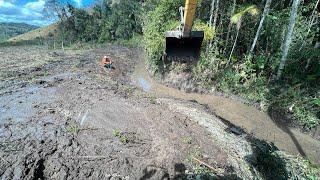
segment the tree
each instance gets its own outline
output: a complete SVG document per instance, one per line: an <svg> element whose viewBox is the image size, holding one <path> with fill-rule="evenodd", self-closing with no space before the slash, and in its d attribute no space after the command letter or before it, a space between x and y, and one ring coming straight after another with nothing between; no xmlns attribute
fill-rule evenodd
<svg viewBox="0 0 320 180"><path fill-rule="evenodd" d="M249 5L251 6L244 7L244 9L239 11L238 13L234 14L231 18L231 22L235 24L236 24L237 28L236 37L231 51L229 56L228 61L226 66L228 66L229 65L231 61L232 55L236 46L239 34L239 33L241 26L243 17L247 14L253 15L257 15L259 12L258 7L254 5Z"/></svg>
<svg viewBox="0 0 320 180"><path fill-rule="evenodd" d="M216 0L212 0L211 4L210 15L209 24L208 22L210 28L211 26L212 28L213 19L215 4Z"/></svg>
<svg viewBox="0 0 320 180"><path fill-rule="evenodd" d="M210 15L209 22L208 22L210 29L213 25L213 21L214 15L215 4L217 0L212 0L211 3ZM206 53L208 53L208 51L212 44L212 40L210 40L206 47Z"/></svg>
<svg viewBox="0 0 320 180"><path fill-rule="evenodd" d="M219 5L219 0L216 0L215 17L214 15L213 25L213 29L216 29L217 19L218 19Z"/></svg>
<svg viewBox="0 0 320 180"><path fill-rule="evenodd" d="M129 39L136 33L140 34L142 31L140 12L141 12L141 7L138 1L126 0L122 0L118 3L107 5L111 8L109 12L104 19L104 21L102 31L100 38L101 43L102 42L110 40L123 39Z"/></svg>
<svg viewBox="0 0 320 180"><path fill-rule="evenodd" d="M317 1L311 15L311 19L308 25L308 29L306 37L307 36L308 36L311 30L311 28L314 24L314 19L315 21L317 14L317 10L316 12L318 5L319 7L319 4L320 0L317 0ZM301 50L305 45L307 41L305 40L304 40L300 47L299 51L301 51Z"/></svg>
<svg viewBox="0 0 320 180"><path fill-rule="evenodd" d="M266 2L262 16L261 20L260 21L259 26L256 33L255 37L250 50L249 54L252 54L256 45L257 41L262 29L264 21L269 12L270 8L270 7L272 0L266 0Z"/></svg>
<svg viewBox="0 0 320 180"><path fill-rule="evenodd" d="M283 46L282 51L282 56L280 62L280 63L277 74L277 80L279 80L280 79L286 62L290 46L290 45L292 41L292 36L294 28L296 22L296 18L298 10L298 7L300 3L300 0L293 0L293 2L291 12L290 19L288 27L287 32Z"/></svg>
<svg viewBox="0 0 320 180"><path fill-rule="evenodd" d="M233 16L235 11L236 5L236 0L233 0L233 3L230 14L230 19L228 24L228 28L226 37L225 48L224 50L226 54L227 47L229 42L230 33L232 25L231 17Z"/></svg>

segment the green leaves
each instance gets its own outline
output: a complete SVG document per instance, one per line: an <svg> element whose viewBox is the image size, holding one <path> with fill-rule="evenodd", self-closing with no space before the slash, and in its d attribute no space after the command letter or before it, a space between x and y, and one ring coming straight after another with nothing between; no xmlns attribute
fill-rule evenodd
<svg viewBox="0 0 320 180"><path fill-rule="evenodd" d="M148 63L154 73L159 71L159 65L162 63L161 58L164 51L165 41L165 31L171 30L175 28L179 25L179 12L178 10L181 5L183 5L184 0L161 0L153 11L148 12L144 22L145 22L145 26L143 30L144 33L145 45L148 57L147 58Z"/></svg>
<svg viewBox="0 0 320 180"><path fill-rule="evenodd" d="M142 11L140 4L136 1L125 0L121 0L121 2L119 3L107 4L109 11L105 12L107 13L105 18L104 19L104 26L102 30L104 32L101 34L100 41L111 41L119 39L130 39L135 33L140 34L142 33L141 21L140 14Z"/></svg>
<svg viewBox="0 0 320 180"><path fill-rule="evenodd" d="M231 21L233 24L237 24L240 23L244 15L249 14L253 16L255 16L259 14L260 12L259 8L255 5L249 5L251 6L247 6L240 8L240 10L235 14L231 17Z"/></svg>
<svg viewBox="0 0 320 180"><path fill-rule="evenodd" d="M310 102L315 105L320 106L320 98L318 98L312 101Z"/></svg>
<svg viewBox="0 0 320 180"><path fill-rule="evenodd" d="M194 24L193 29L199 31L204 31L204 37L203 44L206 44L215 37L215 30L213 28L209 27L209 25L208 24L201 21L196 21Z"/></svg>

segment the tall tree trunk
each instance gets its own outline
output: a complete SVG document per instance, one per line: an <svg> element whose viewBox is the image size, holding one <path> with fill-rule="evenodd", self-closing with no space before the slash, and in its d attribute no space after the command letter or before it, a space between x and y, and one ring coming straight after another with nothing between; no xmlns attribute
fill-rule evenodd
<svg viewBox="0 0 320 180"><path fill-rule="evenodd" d="M229 42L229 38L232 25L231 18L233 15L235 11L236 4L236 0L233 0L233 5L231 10L229 23L228 26L227 36L226 37L225 48L224 50L226 54L228 44Z"/></svg>
<svg viewBox="0 0 320 180"><path fill-rule="evenodd" d="M210 28L211 26L212 28L213 17L215 5L215 1L217 0L212 0L211 4L210 15L209 24L208 22Z"/></svg>
<svg viewBox="0 0 320 180"><path fill-rule="evenodd" d="M270 8L270 7L272 0L266 0L266 3L264 9L263 14L260 21L259 26L256 33L255 37L250 50L249 54L252 54L253 52L259 37L263 26L264 21L269 12Z"/></svg>
<svg viewBox="0 0 320 180"><path fill-rule="evenodd" d="M64 52L64 41L62 39L61 46Z"/></svg>
<svg viewBox="0 0 320 180"><path fill-rule="evenodd" d="M280 79L285 65L290 47L292 40L292 36L294 28L296 22L296 18L298 10L298 5L299 7L300 0L294 0L292 6L290 18L290 22L289 23L287 32L284 44L282 50L282 56L277 74L277 80L279 80Z"/></svg>
<svg viewBox="0 0 320 180"><path fill-rule="evenodd" d="M210 28L212 27L213 19L213 17L215 5L216 0L212 0L211 5L210 14L210 18L208 24ZM212 41L211 39L208 44L206 46L206 53L207 55L210 47L211 47Z"/></svg>
<svg viewBox="0 0 320 180"><path fill-rule="evenodd" d="M237 31L234 43L228 59L228 61L226 65L226 67L229 66L229 65L231 61L232 55L236 46L236 45L238 38L239 33L242 21L241 18L237 24Z"/></svg>
<svg viewBox="0 0 320 180"><path fill-rule="evenodd" d="M213 24L213 28L215 31L216 33L216 31L217 27L216 29L218 16L219 8L219 0L216 0L216 4L215 13ZM214 45L215 50L217 48L218 38L215 38ZM212 42L211 41L210 46L212 46Z"/></svg>
<svg viewBox="0 0 320 180"><path fill-rule="evenodd" d="M216 9L215 7L215 13L213 23L213 29L216 29L216 25L218 17L219 5L219 0L216 0L216 7L215 5Z"/></svg>

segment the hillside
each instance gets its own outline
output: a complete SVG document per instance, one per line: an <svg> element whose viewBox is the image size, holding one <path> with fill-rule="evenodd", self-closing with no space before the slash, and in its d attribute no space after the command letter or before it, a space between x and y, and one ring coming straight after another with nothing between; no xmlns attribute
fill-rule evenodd
<svg viewBox="0 0 320 180"><path fill-rule="evenodd" d="M49 34L55 34L57 27L58 27L57 24L53 24L48 26L36 29L33 30L17 36L13 37L8 40L8 42L13 42L26 41L33 40L37 38L44 38L49 36Z"/></svg>
<svg viewBox="0 0 320 180"><path fill-rule="evenodd" d="M38 28L39 27L23 23L6 23L0 22L0 42L6 41L8 39L15 36L26 33L27 32Z"/></svg>

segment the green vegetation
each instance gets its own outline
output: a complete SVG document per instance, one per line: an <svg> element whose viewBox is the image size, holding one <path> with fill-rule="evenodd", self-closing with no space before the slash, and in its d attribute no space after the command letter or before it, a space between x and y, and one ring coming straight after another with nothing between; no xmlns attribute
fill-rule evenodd
<svg viewBox="0 0 320 180"><path fill-rule="evenodd" d="M172 67L168 70L179 70L190 72L201 88L218 90L227 93L237 94L247 99L261 104L261 108L269 112L271 116L276 112L283 115L280 120L284 118L292 119L294 123L299 125L306 130L311 130L320 124L320 108L319 104L320 94L320 53L318 45L320 41L319 28L319 17L314 10L316 2L302 3L297 14L290 51L280 80L276 78L279 67L286 31L290 16L291 4L286 2L270 4L272 10L266 17L253 52L249 53L256 31L262 12L265 4L254 1L247 1L239 4L225 3L219 5L216 25L212 25L213 30L203 25L209 19L210 13L209 9L211 1L199 1L196 28L198 22L203 26L199 29L212 32L210 37L204 41L200 60L196 66L184 68L184 66ZM176 28L179 20L178 8L184 4L182 0L163 0L157 3L155 10L149 12L145 21L144 34L148 58L147 62L154 73L159 74L165 73L167 69L162 68L162 54L164 50L164 32ZM231 15L231 10L234 5L236 11ZM208 45L212 37L212 46Z"/></svg>
<svg viewBox="0 0 320 180"><path fill-rule="evenodd" d="M164 50L165 40L164 33L169 30L176 28L179 24L179 10L178 12L179 7L183 5L184 0L161 0L158 4L154 10L149 12L146 18L145 17L145 22L146 26L144 28L145 45L147 52L147 57L148 55L147 62L151 69L155 73L160 73L160 68L163 66L161 58Z"/></svg>
<svg viewBox="0 0 320 180"><path fill-rule="evenodd" d="M95 6L89 11L82 9L77 9L70 5L63 7L60 16L60 23L58 28L60 36L58 37L53 37L55 41L59 42L63 42L68 45L77 42L107 42L119 40L128 40L134 37L140 36L138 35L142 33L142 23L140 18L142 10L141 4L137 1L123 0L121 2L115 2L110 0L106 0L99 6Z"/></svg>
<svg viewBox="0 0 320 180"><path fill-rule="evenodd" d="M252 162L255 167L260 173L263 179L308 179L312 180L317 178L319 174L319 169L313 166L306 160L300 157L294 157L287 155L276 148L273 144L269 144L265 142L258 140L253 140L254 150L255 154L255 158L254 162Z"/></svg>
<svg viewBox="0 0 320 180"><path fill-rule="evenodd" d="M22 34L26 33L27 32L35 29L39 27L31 25L30 25L23 23L6 23L0 22L0 42L3 42L7 40L12 37Z"/></svg>
<svg viewBox="0 0 320 180"><path fill-rule="evenodd" d="M122 132L118 129L117 129L113 131L113 136L119 138L119 140L123 143L128 143L129 142L129 138L126 134Z"/></svg>
<svg viewBox="0 0 320 180"><path fill-rule="evenodd" d="M55 36L57 36L58 26L58 24L57 23L45 27L39 28L32 30L20 35L16 36L13 37L7 40L7 42L10 46L10 44L16 45L23 44L37 44L42 45L45 43L51 43L49 42L51 41L47 42L44 40L49 39Z"/></svg>
<svg viewBox="0 0 320 180"><path fill-rule="evenodd" d="M79 125L78 125L74 123L73 123L69 125L66 130L68 133L75 135L80 131L80 129Z"/></svg>
<svg viewBox="0 0 320 180"><path fill-rule="evenodd" d="M193 141L191 137L183 137L182 140L183 143L188 144L192 144L192 140Z"/></svg>
<svg viewBox="0 0 320 180"><path fill-rule="evenodd" d="M152 104L156 104L157 103L156 98L157 97L153 95L149 95L148 98L149 102Z"/></svg>
<svg viewBox="0 0 320 180"><path fill-rule="evenodd" d="M195 175L196 175L196 179L217 179L216 174L213 170L208 167L205 166L199 162L199 159L202 159L203 155L199 147L194 149L190 150L187 155L186 160L191 164L193 172L191 173Z"/></svg>

